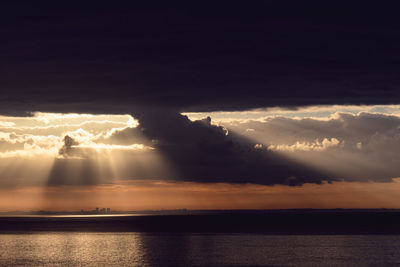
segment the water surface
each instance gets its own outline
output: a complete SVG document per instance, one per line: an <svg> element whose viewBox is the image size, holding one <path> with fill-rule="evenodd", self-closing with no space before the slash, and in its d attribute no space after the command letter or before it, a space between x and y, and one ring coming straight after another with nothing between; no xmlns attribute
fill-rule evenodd
<svg viewBox="0 0 400 267"><path fill-rule="evenodd" d="M239 234L172 234L131 233L74 233L51 232L41 233L0 234L0 266L267 266L393 266L400 265L400 236L380 235L273 235Z"/></svg>

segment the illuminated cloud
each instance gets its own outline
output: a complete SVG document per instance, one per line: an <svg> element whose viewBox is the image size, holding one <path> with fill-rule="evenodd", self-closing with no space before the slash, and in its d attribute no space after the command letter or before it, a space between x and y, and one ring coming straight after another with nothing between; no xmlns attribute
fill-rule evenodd
<svg viewBox="0 0 400 267"><path fill-rule="evenodd" d="M187 116L192 120L198 120L210 115L215 123L223 123L238 124L253 121L263 121L270 118L281 117L296 119L304 119L309 118L317 120L328 120L337 113L346 113L355 115L362 112L373 114L379 114L400 116L400 105L315 105L317 106L293 107L289 108L279 107L275 107L261 108L244 111L227 111L205 112L196 112L182 113Z"/></svg>
<svg viewBox="0 0 400 267"><path fill-rule="evenodd" d="M310 142L296 142L295 144L289 145L284 144L276 145L270 145L269 144L268 149L272 150L281 151L287 151L291 152L302 151L322 151L330 148L335 147L341 144L340 141L335 138L334 138L329 139L325 138L320 142L318 139L314 142L308 143Z"/></svg>
<svg viewBox="0 0 400 267"><path fill-rule="evenodd" d="M11 157L34 157L40 155L57 157L58 155L65 156L79 149L108 150L124 150L145 149L137 140L129 140L132 142L126 146L115 144L104 144L98 141L101 139L106 139L113 133L129 128L137 127L138 122L129 115L108 115L74 114L40 113L36 113L31 117L0 117L0 157L4 158Z"/></svg>
<svg viewBox="0 0 400 267"><path fill-rule="evenodd" d="M398 168L400 161L396 155L400 147L400 121L399 106L371 106L366 108L369 112L358 112L362 107L340 107L349 112L337 112L338 107L312 107L298 110L298 114L304 114L305 110L316 113L311 116L302 117L293 115L295 111L282 111L280 115L269 116L252 119L236 119L219 122L233 132L258 144L256 148L262 148L279 153L288 159L322 172L325 176L340 180L379 181L388 181L400 175ZM284 112L290 113L285 117Z"/></svg>
<svg viewBox="0 0 400 267"><path fill-rule="evenodd" d="M357 112L357 107L341 107L355 112L333 112L336 107L309 107L306 112L326 114L323 116L304 116L305 110L292 111L278 110L282 114L252 119L229 119L215 123L212 119L213 113L200 120L191 120L187 117L173 111L157 110L147 110L128 115L117 115L115 121L112 115L98 115L83 114L81 118L76 114L45 114L39 113L33 117L4 117L3 120L11 122L9 131L0 131L0 170L7 169L13 159L24 164L46 158L52 165L48 167L47 175L33 180L42 181L55 185L70 184L74 185L107 183L117 179L133 180L138 179L151 179L200 182L217 182L272 185L276 184L293 185L339 181L370 181L387 182L400 175L398 168L400 161L396 155L400 147L400 118L396 112L396 107L368 107L369 112ZM7 176L25 177L17 168ZM58 127L64 129L56 134L53 130ZM38 127L42 127L39 134L34 134Z"/></svg>
<svg viewBox="0 0 400 267"><path fill-rule="evenodd" d="M11 187L21 185L71 184L75 185L84 184L95 184L109 182L117 178L137 179L170 177L170 171L167 163L153 149L150 142L144 137L139 138L131 137L125 142L116 143L110 136L125 130L133 130L138 126L138 122L129 115L55 114L37 113L32 117L1 117L7 124L3 123L0 129L0 187Z"/></svg>

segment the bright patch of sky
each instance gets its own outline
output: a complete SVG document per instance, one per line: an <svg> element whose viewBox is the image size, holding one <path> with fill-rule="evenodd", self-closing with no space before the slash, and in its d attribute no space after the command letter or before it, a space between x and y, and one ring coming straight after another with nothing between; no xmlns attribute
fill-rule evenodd
<svg viewBox="0 0 400 267"><path fill-rule="evenodd" d="M360 106L350 105L346 106L340 105L333 105L329 106L314 106L295 108L282 108L278 107L272 108L257 109L244 111L233 111L227 112L223 111L213 112L202 112L182 113L187 116L192 120L198 120L210 116L214 122L218 123L219 122L243 121L250 120L258 120L266 118L280 116L290 118L309 118L320 119L322 120L331 118L334 114L343 113L357 114L361 112L376 113L388 115L400 116L400 105L366 105Z"/></svg>

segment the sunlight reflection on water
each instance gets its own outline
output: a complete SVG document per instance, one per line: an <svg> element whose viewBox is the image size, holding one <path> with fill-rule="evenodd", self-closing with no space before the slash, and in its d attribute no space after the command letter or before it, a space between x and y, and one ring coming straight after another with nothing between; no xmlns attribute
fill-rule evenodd
<svg viewBox="0 0 400 267"><path fill-rule="evenodd" d="M392 266L400 264L400 236L374 236L370 235L360 236L281 236L234 234L161 234L139 233L54 233L10 234L0 234L0 266L217 266L263 266L267 265L292 266L320 266L324 265L345 266Z"/></svg>

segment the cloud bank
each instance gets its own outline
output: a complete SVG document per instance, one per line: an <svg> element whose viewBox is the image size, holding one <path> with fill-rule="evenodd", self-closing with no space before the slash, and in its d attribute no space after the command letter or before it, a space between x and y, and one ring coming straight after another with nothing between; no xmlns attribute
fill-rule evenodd
<svg viewBox="0 0 400 267"><path fill-rule="evenodd" d="M3 118L3 129L0 133L0 154L2 158L0 169L9 171L3 173L5 184L10 185L11 181L33 183L40 182L55 185L71 184L72 185L109 183L116 179L135 180L139 179L200 182L275 185L302 185L306 183L318 184L335 181L388 182L400 175L398 153L400 146L400 116L393 106L385 112L371 112L372 107L366 112L333 112L323 116L304 116L304 111L291 111L299 115L281 113L277 115L262 117L225 118L216 122L210 116L202 119L190 119L186 116L169 110L160 109L135 111L129 116L105 120L99 117L91 122L94 127L81 128L89 124L84 117L78 119L74 118L64 118L48 127L46 119L40 119L38 126L28 120L39 120L35 117L27 118L7 117ZM24 164L35 170L35 163L45 158L44 162L48 162L47 171L30 171L32 177L17 168L11 168L6 166Z"/></svg>
<svg viewBox="0 0 400 267"><path fill-rule="evenodd" d="M367 113L352 114L346 113L338 113L327 119L296 118L278 117L256 120L233 121L219 126L212 124L210 118L192 121L180 114L153 111L155 112L133 114L139 121L139 127L117 132L109 138L118 140L123 136L129 134L136 137L139 133L152 141L153 147L169 160L180 172L178 179L205 182L221 182L300 185L304 183L318 183L342 180L349 181L375 181L386 182L400 175L396 154L399 148L399 132L400 118L395 115Z"/></svg>
<svg viewBox="0 0 400 267"><path fill-rule="evenodd" d="M399 160L396 155L400 148L400 119L399 115L361 112L357 114L345 113L336 113L325 119L315 118L290 118L282 116L253 120L233 121L224 125L229 129L263 145L264 149L270 151L276 151L283 155L307 166L323 171L329 177L336 179L366 181L391 181L391 178L400 176Z"/></svg>

